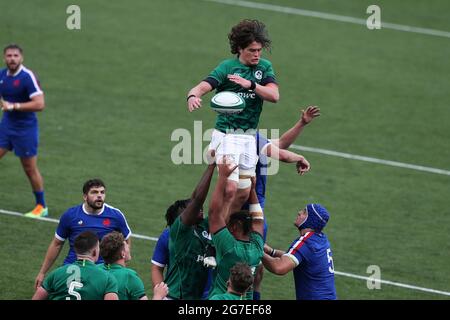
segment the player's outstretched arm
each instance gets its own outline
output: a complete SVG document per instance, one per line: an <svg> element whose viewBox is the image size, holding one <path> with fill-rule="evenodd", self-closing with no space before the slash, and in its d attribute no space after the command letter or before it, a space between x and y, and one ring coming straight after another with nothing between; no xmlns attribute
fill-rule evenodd
<svg viewBox="0 0 450 320"><path fill-rule="evenodd" d="M213 88L209 83L205 81L201 81L200 83L189 91L187 97L187 105L189 112L191 112L201 107L201 103L202 101L201 97L205 94L211 91Z"/></svg>
<svg viewBox="0 0 450 320"><path fill-rule="evenodd" d="M209 189L212 176L215 168L215 164L210 164L205 171L200 181L196 187L191 197L191 200L186 208L181 214L181 218L182 222L186 225L192 225L196 223L198 219L198 214L202 207L207 196Z"/></svg>
<svg viewBox="0 0 450 320"><path fill-rule="evenodd" d="M286 149L290 147L290 146L296 139L301 133L306 125L312 122L316 117L320 116L320 109L316 106L308 106L306 110L301 110L301 116L294 126L287 131L277 140L272 141L273 144L277 144L280 149Z"/></svg>

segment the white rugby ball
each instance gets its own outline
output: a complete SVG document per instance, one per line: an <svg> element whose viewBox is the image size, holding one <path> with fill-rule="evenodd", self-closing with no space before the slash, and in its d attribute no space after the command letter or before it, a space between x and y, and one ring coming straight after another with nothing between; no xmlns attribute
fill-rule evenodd
<svg viewBox="0 0 450 320"><path fill-rule="evenodd" d="M245 101L242 97L235 93L230 91L223 91L218 93L212 97L210 106L214 110L219 113L229 114L241 112L245 107Z"/></svg>

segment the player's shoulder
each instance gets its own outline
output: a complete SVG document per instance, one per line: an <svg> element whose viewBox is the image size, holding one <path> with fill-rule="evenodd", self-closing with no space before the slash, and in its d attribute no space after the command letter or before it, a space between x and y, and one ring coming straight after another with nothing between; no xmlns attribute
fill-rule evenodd
<svg viewBox="0 0 450 320"><path fill-rule="evenodd" d="M264 68L267 68L272 66L272 64L269 60L262 58L261 58L258 64L260 66Z"/></svg>
<svg viewBox="0 0 450 320"><path fill-rule="evenodd" d="M2 77L6 76L7 70L7 68L3 68L1 69L0 70L0 76Z"/></svg>
<svg viewBox="0 0 450 320"><path fill-rule="evenodd" d="M108 214L119 215L124 216L124 214L121 210L106 203L104 203L104 213Z"/></svg>
<svg viewBox="0 0 450 320"><path fill-rule="evenodd" d="M71 216L75 215L79 212L83 210L82 205L83 204L80 204L69 208L64 212L62 216Z"/></svg>

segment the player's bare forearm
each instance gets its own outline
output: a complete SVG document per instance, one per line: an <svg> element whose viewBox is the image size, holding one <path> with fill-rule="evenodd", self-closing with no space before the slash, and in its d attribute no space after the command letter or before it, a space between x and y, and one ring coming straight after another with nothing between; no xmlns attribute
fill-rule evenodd
<svg viewBox="0 0 450 320"><path fill-rule="evenodd" d="M157 265L152 264L151 267L151 275L152 283L153 287L158 284L162 282L163 282L164 278L163 271L164 273L164 267L161 267Z"/></svg>
<svg viewBox="0 0 450 320"><path fill-rule="evenodd" d="M224 205L225 189L227 181L226 177L219 175L210 203L208 214L209 225L209 229L210 233L214 234L215 232L219 230L226 225L224 217Z"/></svg>
<svg viewBox="0 0 450 320"><path fill-rule="evenodd" d="M188 225L192 225L196 222L198 214L203 205L208 193L210 186L210 184L215 167L215 163L207 166L207 168L203 174L191 197L191 201L181 215L181 218L184 224Z"/></svg>
<svg viewBox="0 0 450 320"><path fill-rule="evenodd" d="M201 103L202 101L201 97L212 90L213 89L211 85L207 82L205 81L201 81L201 82L189 91L187 95L187 104L189 112L191 112L201 107Z"/></svg>
<svg viewBox="0 0 450 320"><path fill-rule="evenodd" d="M307 110L302 110L300 119L296 122L294 126L287 131L279 138L278 143L279 148L284 149L289 148L291 144L295 141L302 132L305 126L313 121L314 118L320 116L320 109L316 106L308 106Z"/></svg>
<svg viewBox="0 0 450 320"><path fill-rule="evenodd" d="M262 259L263 264L266 269L275 274L280 275L284 275L290 271L294 269L295 265L293 261L288 257L283 255L284 256L278 257L272 257L266 253L265 253Z"/></svg>
<svg viewBox="0 0 450 320"><path fill-rule="evenodd" d="M279 92L278 85L277 85L273 83L269 83L264 86L257 84L255 88L255 90L256 94L262 98L263 100L275 103L279 101Z"/></svg>
<svg viewBox="0 0 450 320"><path fill-rule="evenodd" d="M29 112L37 112L42 111L45 107L45 103L44 96L45 95L41 94L35 96L31 98L31 101L27 102L15 103L4 101L2 103L2 107L3 111L8 111Z"/></svg>
<svg viewBox="0 0 450 320"><path fill-rule="evenodd" d="M61 241L55 238L54 238L51 243L48 249L41 268L40 273L46 274L47 272L51 267L52 266L59 255L61 251L64 244L65 243Z"/></svg>

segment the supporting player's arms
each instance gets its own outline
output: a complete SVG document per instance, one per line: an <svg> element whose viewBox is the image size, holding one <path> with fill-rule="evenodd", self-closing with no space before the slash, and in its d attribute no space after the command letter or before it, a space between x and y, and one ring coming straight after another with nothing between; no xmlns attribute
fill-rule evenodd
<svg viewBox="0 0 450 320"><path fill-rule="evenodd" d="M191 197L191 200L188 205L181 214L181 218L182 222L186 225L192 225L196 223L198 219L198 214L202 207L207 196L210 185L211 179L215 168L215 164L210 164L205 171L200 181L194 191Z"/></svg>
<svg viewBox="0 0 450 320"><path fill-rule="evenodd" d="M229 212L232 200L234 196L232 192L226 192L227 179L231 174L238 166L233 162L231 158L227 156L223 156L218 163L219 177L216 184L210 203L208 215L209 225L209 231L213 234L226 226L225 219Z"/></svg>
<svg viewBox="0 0 450 320"><path fill-rule="evenodd" d="M264 236L264 214L259 202L256 192L255 188L256 186L256 179L257 178L253 177L251 178L252 184L249 199L248 198L249 206L249 211L252 217L252 226L251 224L252 231L259 233L263 238Z"/></svg>

